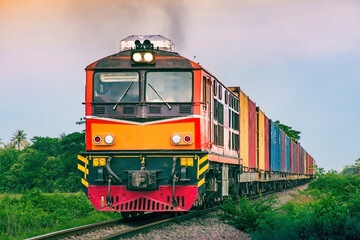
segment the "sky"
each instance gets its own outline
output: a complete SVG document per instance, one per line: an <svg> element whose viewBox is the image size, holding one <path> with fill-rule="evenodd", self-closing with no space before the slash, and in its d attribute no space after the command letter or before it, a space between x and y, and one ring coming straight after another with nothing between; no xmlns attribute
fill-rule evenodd
<svg viewBox="0 0 360 240"><path fill-rule="evenodd" d="M343 166L353 164L360 154L360 0L184 0L50 0L0 0L0 139L4 142L9 142L12 135L17 129L23 129L29 138L36 136L58 137L63 133L70 133L84 129L75 124L84 114L85 67L98 59L118 52L120 40L132 34L160 34L175 42L175 50L184 56L201 64L227 86L239 86L273 121L277 120L301 132L301 144L315 159L318 166L328 170L341 170Z"/></svg>

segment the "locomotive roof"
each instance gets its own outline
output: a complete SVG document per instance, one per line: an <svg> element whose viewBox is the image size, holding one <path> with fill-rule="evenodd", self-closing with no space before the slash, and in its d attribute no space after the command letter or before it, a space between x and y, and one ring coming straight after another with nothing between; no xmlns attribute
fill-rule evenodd
<svg viewBox="0 0 360 240"><path fill-rule="evenodd" d="M108 56L97 61L87 66L85 70L99 70L122 69L175 69L173 68L180 69L201 69L200 65L182 56L175 52L172 52L155 49L151 51L155 54L156 63L152 65L144 65L144 64L136 66L131 63L131 56L132 50L122 51L112 55Z"/></svg>

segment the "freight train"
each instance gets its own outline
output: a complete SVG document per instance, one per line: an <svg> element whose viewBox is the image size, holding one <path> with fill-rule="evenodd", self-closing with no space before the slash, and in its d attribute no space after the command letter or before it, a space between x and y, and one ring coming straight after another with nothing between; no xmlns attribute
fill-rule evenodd
<svg viewBox="0 0 360 240"><path fill-rule="evenodd" d="M86 67L85 113L86 117L86 151L78 154L78 165L83 189L96 210L122 212L125 216L129 213L183 211L220 202L225 198L240 195L249 195L292 186L310 180L313 175L314 160L299 143L293 141L238 87L227 87L202 66L174 52L174 44L168 39L159 35L132 35L120 41L120 52L94 62Z"/></svg>

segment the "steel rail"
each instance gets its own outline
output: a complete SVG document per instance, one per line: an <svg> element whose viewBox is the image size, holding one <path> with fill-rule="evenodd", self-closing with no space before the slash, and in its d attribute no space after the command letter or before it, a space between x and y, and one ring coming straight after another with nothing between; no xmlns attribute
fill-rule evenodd
<svg viewBox="0 0 360 240"><path fill-rule="evenodd" d="M116 225L124 221L124 219L113 219L115 220L111 220L90 224L86 225L58 231L41 235L26 239L27 240L44 240L44 239L48 240L53 239L57 239L71 235L87 232L108 226Z"/></svg>

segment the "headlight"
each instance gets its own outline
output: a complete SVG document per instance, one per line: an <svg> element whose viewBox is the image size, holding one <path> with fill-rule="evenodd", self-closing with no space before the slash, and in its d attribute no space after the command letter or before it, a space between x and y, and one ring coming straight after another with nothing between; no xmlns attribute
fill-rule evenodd
<svg viewBox="0 0 360 240"><path fill-rule="evenodd" d="M106 135L104 139L105 143L108 144L112 144L114 141L114 137L111 135Z"/></svg>
<svg viewBox="0 0 360 240"><path fill-rule="evenodd" d="M144 54L144 60L149 63L153 61L154 57L152 53L148 52Z"/></svg>
<svg viewBox="0 0 360 240"><path fill-rule="evenodd" d="M175 144L179 144L181 140L181 139L180 135L176 134L174 134L171 138L172 142Z"/></svg>
<svg viewBox="0 0 360 240"><path fill-rule="evenodd" d="M132 58L134 62L138 62L142 61L142 56L138 51L136 54L135 52L132 56Z"/></svg>

